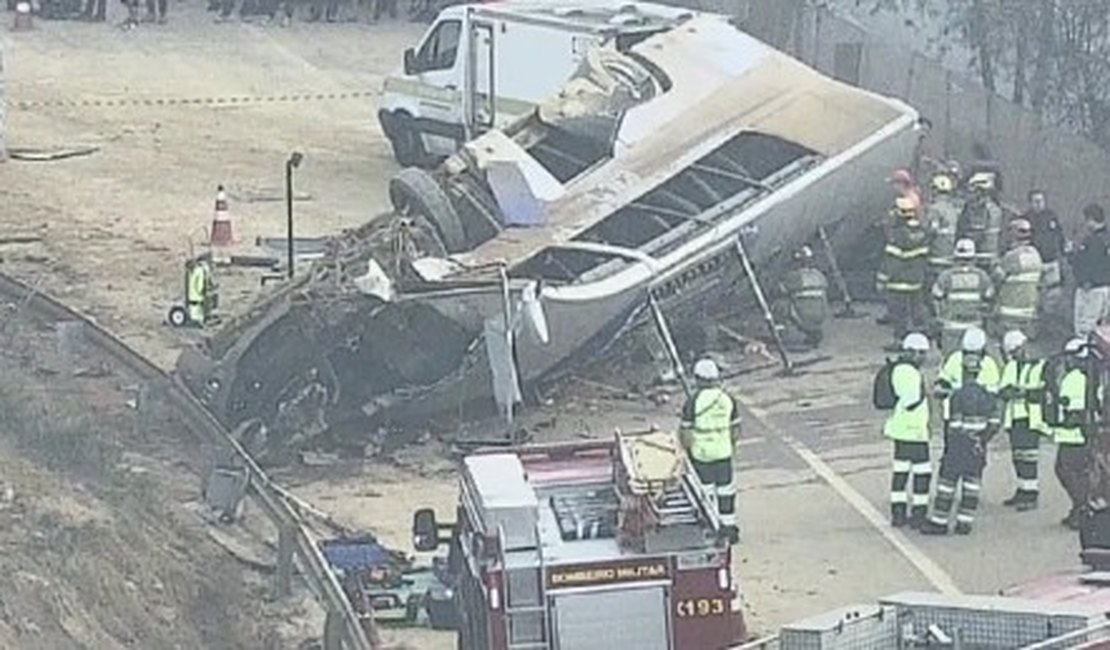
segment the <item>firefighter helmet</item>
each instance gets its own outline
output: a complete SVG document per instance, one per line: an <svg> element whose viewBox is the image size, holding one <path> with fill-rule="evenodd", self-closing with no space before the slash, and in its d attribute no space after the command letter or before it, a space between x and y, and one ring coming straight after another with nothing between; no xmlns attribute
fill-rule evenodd
<svg viewBox="0 0 1110 650"><path fill-rule="evenodd" d="M957 259L973 259L976 254L976 247L973 240L966 238L962 238L955 243L954 256Z"/></svg>
<svg viewBox="0 0 1110 650"><path fill-rule="evenodd" d="M718 366L712 359L706 358L702 358L695 363L693 371L695 378L704 381L717 381L720 377L720 372Z"/></svg>
<svg viewBox="0 0 1110 650"><path fill-rule="evenodd" d="M1020 330L1015 329L1006 332L1003 337L1002 344L1003 351L1010 353L1024 346L1028 339L1024 333Z"/></svg>
<svg viewBox="0 0 1110 650"><path fill-rule="evenodd" d="M911 332L905 336L902 342L902 350L909 351L926 353L929 349L929 340L925 335L919 332Z"/></svg>
<svg viewBox="0 0 1110 650"><path fill-rule="evenodd" d="M964 352L973 353L980 353L984 351L986 347L987 339L986 334L981 327L973 326L966 329L963 334L961 342L961 348Z"/></svg>
<svg viewBox="0 0 1110 650"><path fill-rule="evenodd" d="M888 179L888 182L898 185L911 186L915 184L911 173L905 169L896 169Z"/></svg>
<svg viewBox="0 0 1110 650"><path fill-rule="evenodd" d="M1083 338L1079 337L1071 338L1065 345L1064 350L1065 353L1082 359L1087 357L1088 349L1087 341Z"/></svg>
<svg viewBox="0 0 1110 650"><path fill-rule="evenodd" d="M946 194L954 192L954 183L951 176L945 173L936 173L931 180L931 187L936 193Z"/></svg>
<svg viewBox="0 0 1110 650"><path fill-rule="evenodd" d="M988 191L992 189L994 185L994 179L992 174L987 172L976 172L968 179L968 185L972 188L977 190Z"/></svg>
<svg viewBox="0 0 1110 650"><path fill-rule="evenodd" d="M1032 235L1032 227L1030 222L1025 219L1019 218L1012 220L1009 227L1015 239L1020 240L1028 240Z"/></svg>

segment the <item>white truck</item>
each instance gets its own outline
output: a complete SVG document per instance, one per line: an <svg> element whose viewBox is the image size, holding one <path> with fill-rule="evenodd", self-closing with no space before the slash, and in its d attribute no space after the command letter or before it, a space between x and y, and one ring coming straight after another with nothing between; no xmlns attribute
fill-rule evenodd
<svg viewBox="0 0 1110 650"><path fill-rule="evenodd" d="M417 47L405 50L403 69L384 81L379 118L383 130L390 141L397 161L405 166L431 166L456 151L460 144L488 130L503 127L555 93L574 72L590 47L610 47L622 51L654 34L671 29L695 15L691 11L657 4L592 1L511 0L503 2L455 5L444 9L429 27Z"/></svg>

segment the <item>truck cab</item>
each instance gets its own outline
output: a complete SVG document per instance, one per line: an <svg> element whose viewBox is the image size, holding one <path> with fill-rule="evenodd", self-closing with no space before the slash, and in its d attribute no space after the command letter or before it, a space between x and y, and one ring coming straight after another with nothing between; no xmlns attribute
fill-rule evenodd
<svg viewBox="0 0 1110 650"><path fill-rule="evenodd" d="M490 129L499 128L524 115L556 91L574 73L587 51L597 46L624 49L653 34L669 29L694 15L689 11L648 3L603 4L587 2L552 2L547 0L515 1L451 6L440 12L416 46L405 50L402 68L385 79L378 118L399 163L405 166L432 166L458 149L460 144Z"/></svg>
<svg viewBox="0 0 1110 650"><path fill-rule="evenodd" d="M449 546L448 567L460 650L610 650L617 647L644 650L721 650L743 640L746 634L740 604L740 594L731 572L731 551L709 498L701 489L674 434L617 434L616 440L484 449L464 458L455 523L439 524L429 509L415 513L413 531L416 550L433 550L442 544Z"/></svg>

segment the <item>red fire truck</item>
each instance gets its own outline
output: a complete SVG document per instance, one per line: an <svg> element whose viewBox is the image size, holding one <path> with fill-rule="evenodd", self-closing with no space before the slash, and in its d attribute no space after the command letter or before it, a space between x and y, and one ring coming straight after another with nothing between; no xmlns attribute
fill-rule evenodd
<svg viewBox="0 0 1110 650"><path fill-rule="evenodd" d="M431 509L415 513L413 531L416 549L428 551L448 543L449 578L460 650L653 650L721 650L745 639L738 586L731 575L731 549L724 536L711 499L701 488L674 436L657 433L617 435L614 440L480 450L464 458L455 523L437 523Z"/></svg>

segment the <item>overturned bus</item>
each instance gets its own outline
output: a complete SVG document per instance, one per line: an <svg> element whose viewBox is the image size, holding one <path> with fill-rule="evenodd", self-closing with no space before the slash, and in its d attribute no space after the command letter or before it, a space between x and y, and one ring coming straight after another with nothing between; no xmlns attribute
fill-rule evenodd
<svg viewBox="0 0 1110 650"><path fill-rule="evenodd" d="M530 386L571 367L646 318L650 306L675 316L692 313L742 272L736 255L739 236L754 265L767 266L782 251L808 240L817 227L840 223L839 231L850 237L889 202L888 171L911 162L919 138L918 115L906 104L834 81L742 32L723 16L699 15L622 51L604 44L587 54L578 72L554 96L522 120L474 138L434 170L404 169L390 183L394 213L332 240L327 255L305 276L180 359L180 377L231 426L251 419L266 425L268 441L285 443L326 430L365 432L376 422L395 422L475 404L499 405L510 413Z"/></svg>

